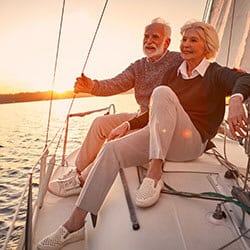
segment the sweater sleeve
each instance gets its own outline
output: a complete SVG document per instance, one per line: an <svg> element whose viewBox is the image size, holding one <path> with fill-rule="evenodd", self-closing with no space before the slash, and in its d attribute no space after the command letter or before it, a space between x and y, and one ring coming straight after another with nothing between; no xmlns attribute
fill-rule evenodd
<svg viewBox="0 0 250 250"><path fill-rule="evenodd" d="M228 95L239 94L243 94L244 100L247 99L250 94L250 74L236 71L227 67L222 67L215 64L214 63L215 68L218 68L214 71L218 73L217 74L218 80L224 84L227 96Z"/></svg>
<svg viewBox="0 0 250 250"><path fill-rule="evenodd" d="M232 94L236 94L239 93L243 95L245 101L250 95L250 74L244 73L236 80L236 81L235 85L233 89Z"/></svg>
<svg viewBox="0 0 250 250"><path fill-rule="evenodd" d="M93 89L92 90L91 94L95 95L96 96L109 96L119 94L127 91L133 88L135 83L135 76L134 69L136 66L136 62L135 62L125 69L123 72L112 78L104 80L94 80L95 84Z"/></svg>
<svg viewBox="0 0 250 250"><path fill-rule="evenodd" d="M149 112L147 111L142 114L137 116L129 121L128 121L130 126L130 130L143 128L143 127L147 125L149 120Z"/></svg>

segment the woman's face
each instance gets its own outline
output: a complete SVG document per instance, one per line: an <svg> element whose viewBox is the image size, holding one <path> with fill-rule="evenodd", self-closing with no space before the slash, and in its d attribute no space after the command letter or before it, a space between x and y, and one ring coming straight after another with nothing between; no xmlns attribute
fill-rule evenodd
<svg viewBox="0 0 250 250"><path fill-rule="evenodd" d="M181 55L186 62L189 63L196 64L198 65L206 55L207 50L206 50L204 41L196 30L197 29L192 28L186 30L183 35L180 46Z"/></svg>

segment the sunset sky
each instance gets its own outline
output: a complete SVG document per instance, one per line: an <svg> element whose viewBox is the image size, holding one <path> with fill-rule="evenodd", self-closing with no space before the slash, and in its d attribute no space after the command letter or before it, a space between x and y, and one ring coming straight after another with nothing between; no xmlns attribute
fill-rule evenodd
<svg viewBox="0 0 250 250"><path fill-rule="evenodd" d="M76 76L81 74L93 36L99 20L105 1L101 0L84 1L80 0L66 0L58 63L54 88L52 85L58 36L63 0L0 0L0 55L1 59L0 70L0 94L39 91L54 89L58 91L72 90ZM154 18L160 16L167 20L172 27L172 40L170 50L179 50L180 37L179 32L181 26L187 21L191 19L201 20L205 6L207 0L109 0L105 13L84 73L92 78L100 79L113 77L124 69L132 62L143 56L142 49L142 42L144 27Z"/></svg>

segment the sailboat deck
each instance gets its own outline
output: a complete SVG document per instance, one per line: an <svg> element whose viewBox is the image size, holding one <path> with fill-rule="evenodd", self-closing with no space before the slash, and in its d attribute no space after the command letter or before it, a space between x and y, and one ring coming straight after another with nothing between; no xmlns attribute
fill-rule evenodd
<svg viewBox="0 0 250 250"><path fill-rule="evenodd" d="M144 209L135 207L136 214L140 225L140 230L133 230L120 176L118 176L98 216L97 225L93 229L90 217L87 218L86 229L86 237L85 241L71 244L62 249L122 250L136 249L140 250L191 249L218 249L237 237L242 215L241 210L234 205L227 204L222 207L228 217L221 220L215 220L212 215L219 201L215 201L193 198L189 198L167 194L162 194L159 201L155 206ZM232 180L228 180L224 178L225 169L218 162L213 155L205 154L195 161L183 163L167 162L164 168L167 172L163 177L165 182L176 190L181 191L197 193L206 192L222 192L226 195L230 195L230 187L234 184ZM73 207L77 197L61 198L55 196L47 192L44 205L40 212L38 223L37 221L36 236L33 240L35 245L39 240L62 224L69 215ZM135 193L139 183L136 167L132 167L124 170L128 181L132 200L134 201ZM245 153L242 147L237 147L238 151L234 148L234 155L236 162L242 161L238 164L246 164L246 156L240 157ZM238 240L225 249L248 249L244 240ZM68 169L60 167L59 171L64 171ZM222 139L217 138L217 142L221 143ZM228 142L234 146L236 142ZM249 219L246 215L247 224Z"/></svg>

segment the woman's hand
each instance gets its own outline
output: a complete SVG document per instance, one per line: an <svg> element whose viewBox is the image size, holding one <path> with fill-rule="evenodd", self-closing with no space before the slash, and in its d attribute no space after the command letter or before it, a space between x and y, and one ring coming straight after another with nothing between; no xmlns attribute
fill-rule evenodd
<svg viewBox="0 0 250 250"><path fill-rule="evenodd" d="M107 139L107 141L108 141L118 138L122 137L126 134L129 129L129 124L127 122L123 122L123 123L112 130L109 135Z"/></svg>
<svg viewBox="0 0 250 250"><path fill-rule="evenodd" d="M83 74L82 73L81 77L76 78L76 81L74 87L74 92L77 93L81 93L79 92L86 93L91 93L92 90L94 86L94 81L87 77Z"/></svg>
<svg viewBox="0 0 250 250"><path fill-rule="evenodd" d="M247 118L242 101L242 98L239 96L234 96L230 98L229 105L228 119L227 119L229 126L231 132L234 137L237 138L237 134L242 137L245 137L247 132Z"/></svg>

